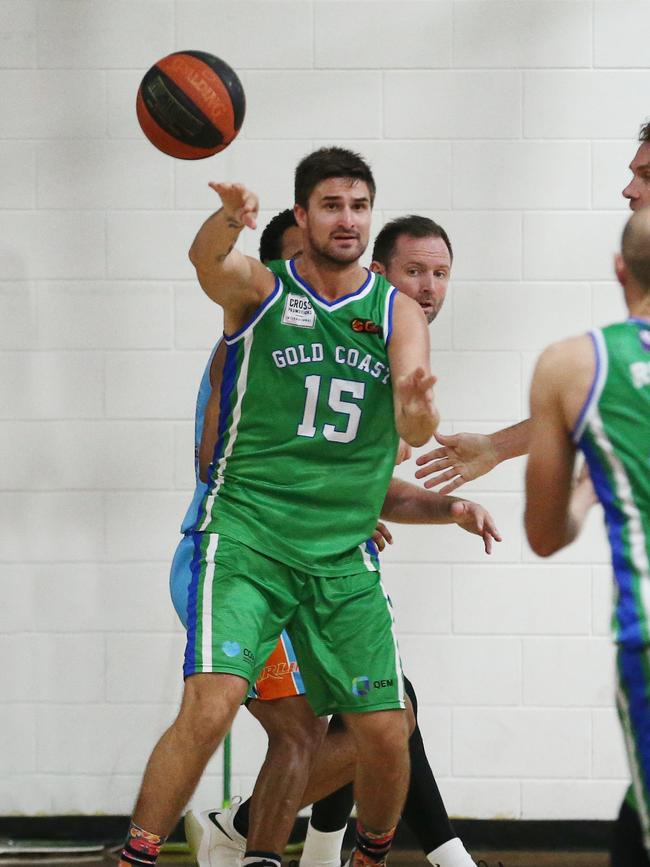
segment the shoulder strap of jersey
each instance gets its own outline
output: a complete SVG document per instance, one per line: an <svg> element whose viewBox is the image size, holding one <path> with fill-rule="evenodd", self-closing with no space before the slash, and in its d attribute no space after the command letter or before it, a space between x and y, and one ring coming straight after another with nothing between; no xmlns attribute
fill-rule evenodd
<svg viewBox="0 0 650 867"><path fill-rule="evenodd" d="M593 343L596 363L593 380L587 397L572 432L573 442L577 444L580 440L597 406L607 379L608 371L608 354L606 342L602 329L592 329L589 333Z"/></svg>

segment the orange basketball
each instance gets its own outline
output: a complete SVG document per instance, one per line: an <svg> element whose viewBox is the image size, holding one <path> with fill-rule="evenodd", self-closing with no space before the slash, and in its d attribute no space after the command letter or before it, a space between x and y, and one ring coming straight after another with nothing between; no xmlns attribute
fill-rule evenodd
<svg viewBox="0 0 650 867"><path fill-rule="evenodd" d="M164 57L148 70L139 87L136 104L137 116L142 130L154 146L168 155L182 159L201 159L219 152L229 145L237 135L243 122L245 113L245 94L240 80L234 70L222 60L206 52L194 51L182 51Z"/></svg>

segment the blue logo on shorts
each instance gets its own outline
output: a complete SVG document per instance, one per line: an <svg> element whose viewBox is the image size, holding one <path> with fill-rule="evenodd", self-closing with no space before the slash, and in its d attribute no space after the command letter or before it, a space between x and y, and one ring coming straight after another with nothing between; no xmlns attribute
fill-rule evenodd
<svg viewBox="0 0 650 867"><path fill-rule="evenodd" d="M239 643L235 641L224 641L221 648L225 655L229 657L233 657L237 656L241 652L241 648Z"/></svg>
<svg viewBox="0 0 650 867"><path fill-rule="evenodd" d="M352 692L355 696L360 697L367 695L370 690L370 680L368 676L360 676L353 679L352 684Z"/></svg>

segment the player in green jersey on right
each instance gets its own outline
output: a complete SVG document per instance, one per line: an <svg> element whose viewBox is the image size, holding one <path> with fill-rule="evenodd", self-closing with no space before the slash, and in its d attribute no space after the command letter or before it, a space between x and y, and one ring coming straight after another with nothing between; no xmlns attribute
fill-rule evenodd
<svg viewBox="0 0 650 867"><path fill-rule="evenodd" d="M615 608L612 623L617 649L617 703L633 782L617 824L612 851L612 867L650 866L650 357L650 207L635 211L624 229L621 254L615 260L616 275L623 288L629 319L550 346L543 352L537 364L531 387L532 434L526 481L527 499L525 521L529 544L538 555L547 556L569 544L578 535L588 510L598 497L603 506L611 550L615 584ZM591 478L584 472L575 484L572 480L576 450L583 451ZM631 813L636 812L641 832L635 836Z"/></svg>
<svg viewBox="0 0 650 867"><path fill-rule="evenodd" d="M184 695L179 715L154 749L146 771L120 864L155 864L161 847L285 625L294 645L311 705L317 714L342 713L358 747L355 787L359 818L354 866L384 863L404 801L408 779L408 734L401 667L389 604L381 585L375 548L371 540L393 470L399 436L413 446L425 444L437 428L438 415L433 405L426 320L419 305L358 264L368 240L375 187L370 169L360 157L340 148L328 148L307 156L297 167L295 213L305 241L300 261L264 266L233 249L243 228L256 226L258 198L239 184L211 184L224 206L202 226L189 253L203 288L224 310L226 354L221 392L218 439L194 533L193 580L189 595ZM286 822L279 822L264 849L245 853L242 867L277 867L296 812L287 807Z"/></svg>

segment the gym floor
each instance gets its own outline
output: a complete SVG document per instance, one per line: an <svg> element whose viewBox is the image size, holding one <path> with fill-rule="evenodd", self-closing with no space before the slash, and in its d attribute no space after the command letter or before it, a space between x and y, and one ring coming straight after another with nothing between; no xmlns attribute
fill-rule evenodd
<svg viewBox="0 0 650 867"><path fill-rule="evenodd" d="M476 861L482 861L482 867L608 867L609 863L608 855L603 852L576 852L514 851L478 852L472 853ZM14 865L14 867L35 867L53 864L63 865L67 867L115 867L117 855L107 854L100 858L40 858L36 860L25 860L21 857L6 858L0 857L0 865ZM389 860L391 867L404 867L418 863L425 867L427 863L420 852L411 852L403 850L395 850ZM196 863L193 858L181 855L166 855L159 860L159 864L180 867L190 867Z"/></svg>

